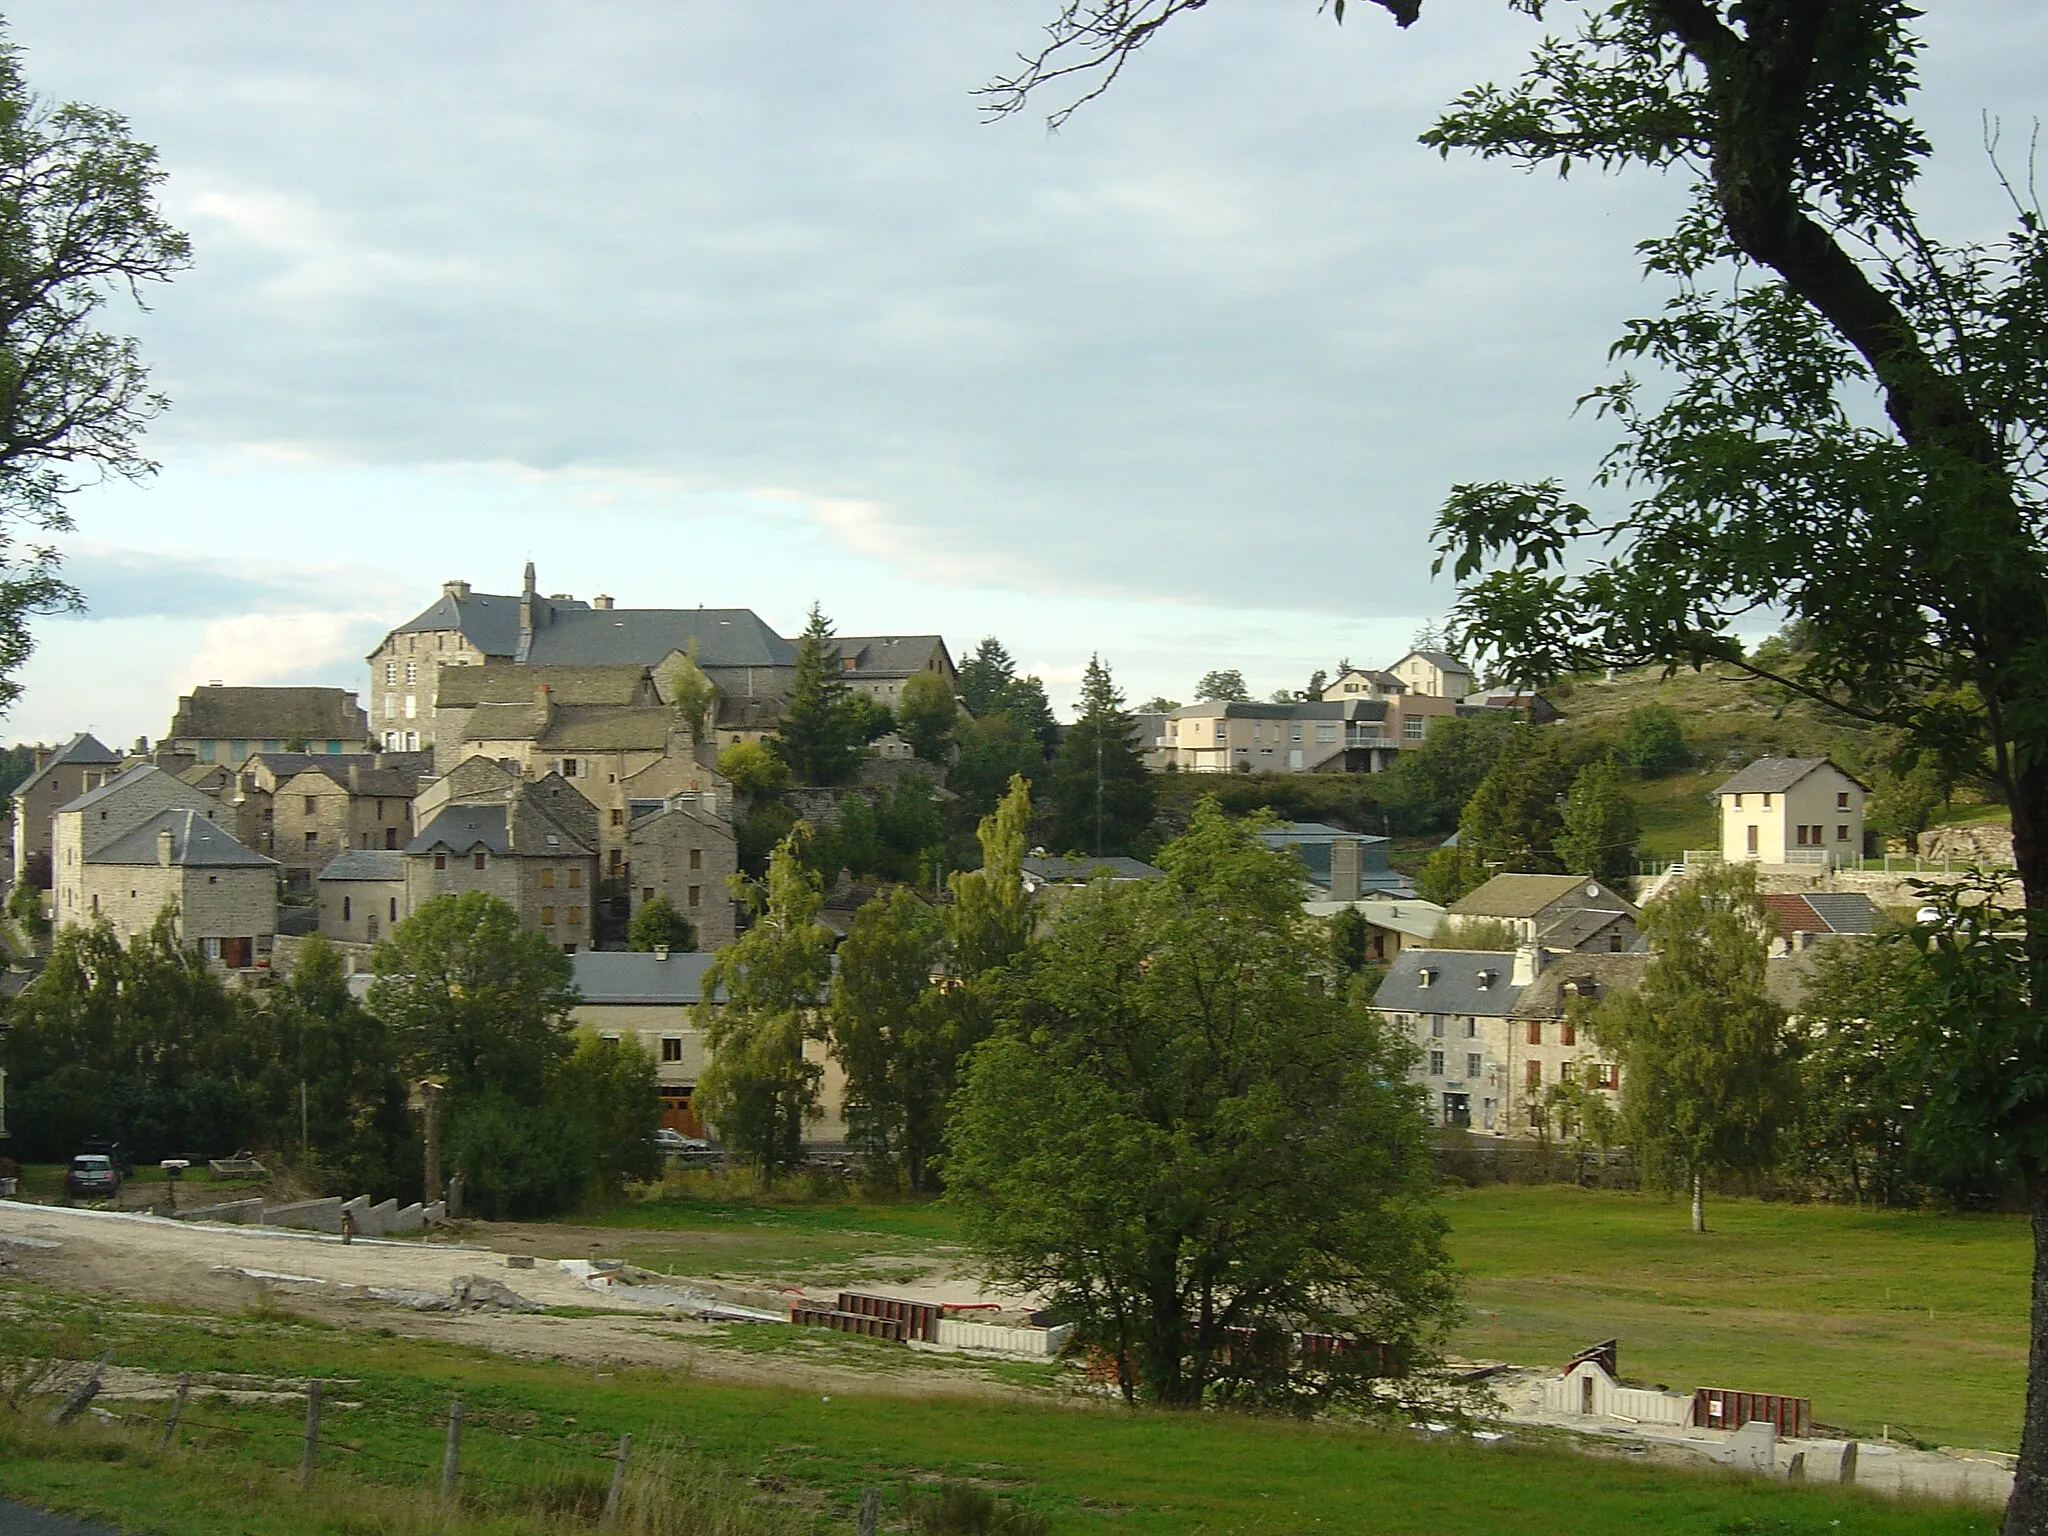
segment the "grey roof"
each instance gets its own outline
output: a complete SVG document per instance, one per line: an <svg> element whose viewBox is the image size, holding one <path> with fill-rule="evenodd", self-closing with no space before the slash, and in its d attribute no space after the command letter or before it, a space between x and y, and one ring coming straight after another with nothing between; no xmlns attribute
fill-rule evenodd
<svg viewBox="0 0 2048 1536"><path fill-rule="evenodd" d="M1351 902L1316 899L1303 902L1303 911L1312 916L1327 917L1348 909L1357 910L1370 925L1411 936L1426 941L1433 938L1445 914L1445 909L1433 903L1411 899L1394 900L1368 897Z"/></svg>
<svg viewBox="0 0 2048 1536"><path fill-rule="evenodd" d="M493 805L452 805L444 807L424 829L405 847L404 854L421 855L433 852L438 848L465 854L480 844L491 854L504 855L512 852L507 823L507 806L502 803Z"/></svg>
<svg viewBox="0 0 2048 1536"><path fill-rule="evenodd" d="M1514 957L1513 953L1413 948L1397 955L1373 1000L1377 1008L1394 1011L1501 1017L1513 1012L1522 990L1512 984ZM1482 986L1482 974L1491 972L1491 980ZM1431 972L1428 986L1423 984L1423 972Z"/></svg>
<svg viewBox="0 0 2048 1536"><path fill-rule="evenodd" d="M1788 790L1811 773L1822 768L1836 766L1824 758L1764 757L1753 762L1716 788L1715 794L1750 793L1776 793ZM1864 787L1845 772L1844 777Z"/></svg>
<svg viewBox="0 0 2048 1536"><path fill-rule="evenodd" d="M362 740L368 735L368 720L351 690L323 687L235 687L207 685L181 698L166 737L185 740L316 739Z"/></svg>
<svg viewBox="0 0 2048 1536"><path fill-rule="evenodd" d="M458 631L486 655L510 659L516 652L519 639L519 597L515 595L475 593L459 598L445 591L429 608L393 632Z"/></svg>
<svg viewBox="0 0 2048 1536"><path fill-rule="evenodd" d="M795 649L749 609L591 609L581 606L565 609L558 605L534 635L524 661L545 664L654 664L696 642L698 664L704 668L794 667Z"/></svg>
<svg viewBox="0 0 2048 1536"><path fill-rule="evenodd" d="M853 658L855 663L850 676L910 676L927 669L935 653L945 653L944 637L936 635L901 635L897 636L838 636L832 642L841 658Z"/></svg>
<svg viewBox="0 0 2048 1536"><path fill-rule="evenodd" d="M321 881L359 881L396 882L405 879L405 853L395 850L362 849L343 851L318 872L317 879Z"/></svg>
<svg viewBox="0 0 2048 1536"><path fill-rule="evenodd" d="M1443 670L1459 671L1470 675L1472 670L1468 665L1444 651L1431 649L1415 649L1400 658L1392 665L1398 665L1410 657L1419 658Z"/></svg>
<svg viewBox="0 0 2048 1536"><path fill-rule="evenodd" d="M1560 900L1598 885L1600 893L1583 897L1588 901L1598 901L1602 907L1635 916L1638 909L1602 882L1583 875L1510 873L1493 876L1484 884L1453 903L1447 908L1453 915L1510 918L1533 918Z"/></svg>
<svg viewBox="0 0 2048 1536"><path fill-rule="evenodd" d="M96 788L81 795L60 808L60 812L87 809L104 800L123 792L138 781L163 771L151 763L139 763L124 770Z"/></svg>
<svg viewBox="0 0 2048 1536"><path fill-rule="evenodd" d="M1104 873L1114 880L1145 879L1161 876L1163 870L1136 859L1122 856L1088 857L1028 856L1022 860L1022 872L1050 882L1086 882Z"/></svg>
<svg viewBox="0 0 2048 1536"><path fill-rule="evenodd" d="M47 774L62 765L89 766L105 766L118 764L122 759L88 732L79 732L54 752L47 762L24 781L17 793L23 792Z"/></svg>
<svg viewBox="0 0 2048 1536"><path fill-rule="evenodd" d="M664 959L651 952L583 951L571 957L572 975L585 1004L693 1005L702 1001L702 980L714 957L713 953L673 951Z"/></svg>
<svg viewBox="0 0 2048 1536"><path fill-rule="evenodd" d="M196 810L172 809L163 811L85 858L87 864L151 865L159 864L159 833L168 830L172 838L171 863L180 867L277 867L276 861L252 850Z"/></svg>
<svg viewBox="0 0 2048 1536"><path fill-rule="evenodd" d="M1266 701L1199 701L1173 710L1168 719L1210 719L1217 718L1299 720L1361 720L1384 721L1388 711L1387 701L1380 699L1326 697L1320 700L1301 700L1285 703Z"/></svg>
<svg viewBox="0 0 2048 1536"><path fill-rule="evenodd" d="M1868 895L1860 892L1805 892L1805 899L1835 933L1868 934L1878 930L1880 913L1876 905Z"/></svg>
<svg viewBox="0 0 2048 1536"><path fill-rule="evenodd" d="M1575 997L1591 1003L1603 1002L1611 993L1632 990L1640 984L1651 957L1643 952L1620 954L1595 952L1545 955L1545 964L1531 983L1521 990L1514 1012L1518 1017L1563 1018Z"/></svg>

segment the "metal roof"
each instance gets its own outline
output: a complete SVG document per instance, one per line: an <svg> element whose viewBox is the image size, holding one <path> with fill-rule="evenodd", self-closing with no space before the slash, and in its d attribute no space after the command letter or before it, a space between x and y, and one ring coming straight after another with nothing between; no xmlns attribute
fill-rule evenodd
<svg viewBox="0 0 2048 1536"><path fill-rule="evenodd" d="M1107 874L1112 880L1143 879L1161 876L1164 872L1157 867L1133 858L1120 856L1088 857L1026 856L1021 865L1024 874L1057 883L1085 883L1100 874Z"/></svg>
<svg viewBox="0 0 2048 1536"><path fill-rule="evenodd" d="M169 830L172 840L171 865L189 867L277 867L276 861L252 850L196 810L170 809L159 813L85 858L87 864L156 865L160 863L160 833Z"/></svg>

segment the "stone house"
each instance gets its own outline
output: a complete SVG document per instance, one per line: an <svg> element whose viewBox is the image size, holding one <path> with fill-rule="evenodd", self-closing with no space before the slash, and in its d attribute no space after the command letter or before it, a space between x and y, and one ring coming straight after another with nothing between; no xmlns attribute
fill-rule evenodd
<svg viewBox="0 0 2048 1536"><path fill-rule="evenodd" d="M699 1010L704 1003L703 978L714 958L705 952L594 952L578 953L572 960L575 983L583 999L571 1012L571 1021L607 1037L635 1041L655 1061L665 1126L690 1135L717 1134L696 1114L694 1091L708 1057ZM818 1040L805 1044L805 1056L823 1069L820 1097L824 1117L806 1126L805 1142L825 1146L844 1144L844 1073Z"/></svg>
<svg viewBox="0 0 2048 1536"><path fill-rule="evenodd" d="M598 861L595 811L574 787L555 775L532 782L519 782L503 795L491 799L443 804L406 847L406 897L402 912L409 914L437 895L481 889L513 906L523 924L545 934L571 955L590 948L595 941Z"/></svg>
<svg viewBox="0 0 2048 1536"><path fill-rule="evenodd" d="M893 710L901 701L903 686L912 676L929 671L943 678L949 690L957 692L958 674L943 637L935 635L901 636L836 637L834 641L844 680L856 691Z"/></svg>
<svg viewBox="0 0 2048 1536"><path fill-rule="evenodd" d="M505 719L520 723L543 702L556 709L661 709L662 700L651 670L643 665L595 666L537 665L493 662L451 670L440 677L433 705L434 765L442 773L495 737ZM480 732L473 738L468 731L474 719Z"/></svg>
<svg viewBox="0 0 2048 1536"><path fill-rule="evenodd" d="M1385 670L1410 693L1456 700L1464 699L1474 691L1475 676L1464 663L1440 650L1418 649L1409 652Z"/></svg>
<svg viewBox="0 0 2048 1536"><path fill-rule="evenodd" d="M1446 908L1452 918L1490 919L1504 922L1515 931L1520 943L1541 945L1547 949L1623 953L1640 951L1644 946L1639 930L1640 909L1605 883L1588 876L1535 874L1499 874Z"/></svg>
<svg viewBox="0 0 2048 1536"><path fill-rule="evenodd" d="M1721 856L1726 862L1831 866L1860 860L1864 850L1864 806L1868 788L1823 758L1766 757L1756 760L1715 789L1721 820Z"/></svg>
<svg viewBox="0 0 2048 1536"><path fill-rule="evenodd" d="M38 746L36 770L13 791L13 879L18 883L27 881L43 889L53 889L51 858L54 817L63 806L114 777L121 770L122 758L90 734L82 731L52 752Z"/></svg>
<svg viewBox="0 0 2048 1536"><path fill-rule="evenodd" d="M698 664L729 700L780 699L794 675L794 649L749 609L620 609L604 594L585 602L567 594L541 595L529 561L519 595L477 593L464 580L445 583L440 597L421 614L390 632L369 656L371 724L389 750L441 747L435 717L439 683L448 668L502 662L526 665L650 667L657 678L693 647Z"/></svg>
<svg viewBox="0 0 2048 1536"><path fill-rule="evenodd" d="M403 850L353 849L336 854L319 872L316 883L318 896L318 932L341 943L373 945L388 934L408 913L407 858Z"/></svg>
<svg viewBox="0 0 2048 1536"><path fill-rule="evenodd" d="M183 697L159 747L207 763L239 764L253 753L295 750L328 755L362 752L369 748L369 724L355 693L332 687L227 687L210 683Z"/></svg>
<svg viewBox="0 0 2048 1536"><path fill-rule="evenodd" d="M311 890L314 875L345 850L401 850L412 838L411 805L421 780L418 771L376 766L352 759L344 767L309 766L278 783L271 795L270 848L282 867L288 889Z"/></svg>
<svg viewBox="0 0 2048 1536"><path fill-rule="evenodd" d="M84 855L78 922L105 918L124 941L149 931L167 905L176 909L175 930L180 940L229 970L244 970L268 964L277 924L278 867L274 861L248 848L199 810L174 807L160 811Z"/></svg>
<svg viewBox="0 0 2048 1536"><path fill-rule="evenodd" d="M62 807L52 821L52 922L58 928L92 921L93 913L87 879L87 864L102 850L167 810L189 810L226 829L232 814L211 797L151 764L134 764ZM264 932L274 932L274 920L264 926Z"/></svg>
<svg viewBox="0 0 2048 1536"><path fill-rule="evenodd" d="M627 830L627 863L632 913L658 896L665 896L696 928L698 949L708 951L730 944L736 936L736 913L729 882L738 870L736 836L731 822L716 813L716 802L680 793L650 809L636 807Z"/></svg>

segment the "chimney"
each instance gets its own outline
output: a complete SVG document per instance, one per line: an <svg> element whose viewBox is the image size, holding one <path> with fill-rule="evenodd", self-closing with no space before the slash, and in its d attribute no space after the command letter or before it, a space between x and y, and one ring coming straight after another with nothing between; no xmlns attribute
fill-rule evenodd
<svg viewBox="0 0 2048 1536"><path fill-rule="evenodd" d="M175 840L171 828L165 827L159 831L157 839L157 861L159 866L168 868L174 863Z"/></svg>
<svg viewBox="0 0 2048 1536"><path fill-rule="evenodd" d="M613 596L606 594L596 594L591 601L593 609L605 611L611 611L615 607Z"/></svg>
<svg viewBox="0 0 2048 1536"><path fill-rule="evenodd" d="M39 772L47 766L50 760L51 752L49 748L42 744L38 744L34 750L35 769Z"/></svg>
<svg viewBox="0 0 2048 1536"><path fill-rule="evenodd" d="M519 640L515 660L524 661L528 658L534 634L538 626L538 613L540 601L535 585L536 576L533 562L527 561L524 572L522 593L519 603Z"/></svg>
<svg viewBox="0 0 2048 1536"><path fill-rule="evenodd" d="M1331 846L1331 871L1330 900L1348 902L1359 900L1362 893L1363 844L1361 840L1348 838L1335 841Z"/></svg>
<svg viewBox="0 0 2048 1536"><path fill-rule="evenodd" d="M146 736L139 736L135 738L132 750L133 754L138 757L148 757L150 750L149 741Z"/></svg>
<svg viewBox="0 0 2048 1536"><path fill-rule="evenodd" d="M653 952L655 960L659 963L664 963L669 959L670 947L666 945L655 945Z"/></svg>
<svg viewBox="0 0 2048 1536"><path fill-rule="evenodd" d="M1518 945L1514 953L1513 985L1520 987L1531 985L1544 967L1546 957L1542 948L1537 944Z"/></svg>
<svg viewBox="0 0 2048 1536"><path fill-rule="evenodd" d="M348 787L352 796L361 795L361 769L359 764L351 763L348 768Z"/></svg>
<svg viewBox="0 0 2048 1536"><path fill-rule="evenodd" d="M468 598L471 592L470 584L465 580L451 580L443 583L442 589L445 596L459 601Z"/></svg>

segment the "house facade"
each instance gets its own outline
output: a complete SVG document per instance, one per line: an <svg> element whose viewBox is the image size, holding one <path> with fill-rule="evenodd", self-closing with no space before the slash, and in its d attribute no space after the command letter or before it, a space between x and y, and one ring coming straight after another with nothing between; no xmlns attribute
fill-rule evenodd
<svg viewBox="0 0 2048 1536"><path fill-rule="evenodd" d="M1474 691L1475 679L1471 670L1456 658L1440 650L1419 649L1409 652L1386 669L1408 692L1460 701Z"/></svg>
<svg viewBox="0 0 2048 1536"><path fill-rule="evenodd" d="M630 912L664 895L696 930L698 950L709 951L732 943L736 935L736 911L730 883L738 871L736 834L729 820L718 813L716 797L679 793L653 807L636 806L627 829L625 878L630 881Z"/></svg>
<svg viewBox="0 0 2048 1536"><path fill-rule="evenodd" d="M13 879L18 883L27 881L47 890L53 888L51 857L54 819L62 807L117 775L123 759L89 733L81 732L50 753L37 748L37 769L13 791Z"/></svg>
<svg viewBox="0 0 2048 1536"><path fill-rule="evenodd" d="M124 941L149 932L166 906L174 909L177 938L227 969L244 970L268 964L277 926L278 867L274 861L249 849L198 809L163 809L83 856L77 922L105 918Z"/></svg>
<svg viewBox="0 0 2048 1536"><path fill-rule="evenodd" d="M1164 737L1157 749L1159 765L1184 772L1228 773L1382 772L1392 767L1401 752L1420 746L1434 721L1455 715L1458 703L1451 698L1402 693L1382 698L1333 699L1326 694L1324 700L1283 703L1248 701L1207 701L1181 707L1166 716Z"/></svg>
<svg viewBox="0 0 2048 1536"><path fill-rule="evenodd" d="M936 635L894 636L836 637L831 643L836 649L843 680L855 691L861 692L893 710L901 701L903 686L911 677L926 671L941 677L950 691L957 691L958 673L943 638Z"/></svg>
<svg viewBox="0 0 2048 1536"><path fill-rule="evenodd" d="M353 691L320 687L228 687L209 683L182 698L159 748L207 763L239 764L254 753L293 750L328 755L365 752L369 746L369 723Z"/></svg>
<svg viewBox="0 0 2048 1536"><path fill-rule="evenodd" d="M401 850L370 849L341 851L317 873L318 932L340 942L371 945L386 937L410 913L406 854Z"/></svg>
<svg viewBox="0 0 2048 1536"><path fill-rule="evenodd" d="M572 955L590 949L595 941L598 861L595 812L574 787L553 775L534 782L520 782L501 798L444 804L405 847L406 893L403 911L408 914L436 896L479 889L511 905L524 925L542 933Z"/></svg>
<svg viewBox="0 0 2048 1536"><path fill-rule="evenodd" d="M1638 952L1645 946L1639 930L1640 908L1604 882L1588 876L1533 874L1500 874L1447 907L1450 917L1498 920L1511 926L1521 943L1539 945L1552 950L1622 953Z"/></svg>
<svg viewBox="0 0 2048 1536"><path fill-rule="evenodd" d="M1781 865L1815 865L1827 867L1862 859L1864 844L1864 808L1868 788L1824 759L1766 757L1753 762L1715 789L1721 820L1721 856L1725 861Z"/></svg>
<svg viewBox="0 0 2048 1536"><path fill-rule="evenodd" d="M152 764L133 765L63 806L52 821L52 922L57 928L92 922L94 915L91 897L95 890L86 877L89 864L99 853L167 810L188 810L225 829L231 822L231 813L212 798ZM274 922L265 930L274 932Z"/></svg>

